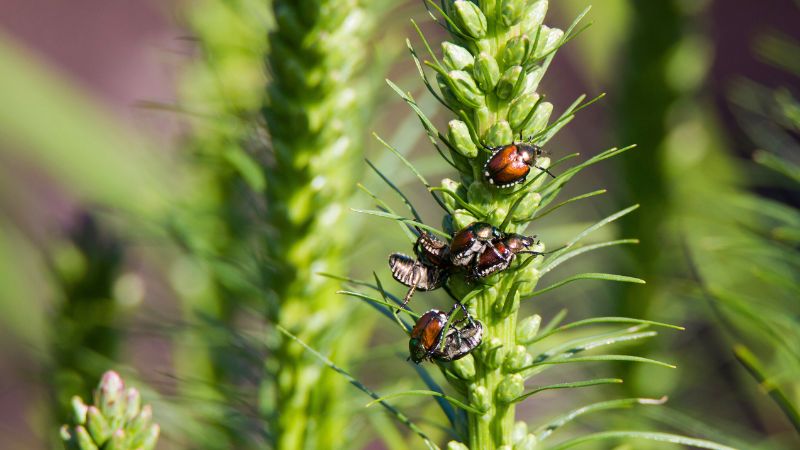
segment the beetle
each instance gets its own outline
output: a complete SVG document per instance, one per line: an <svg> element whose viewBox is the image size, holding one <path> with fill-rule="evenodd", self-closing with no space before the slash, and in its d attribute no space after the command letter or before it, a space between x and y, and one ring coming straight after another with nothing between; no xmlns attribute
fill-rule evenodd
<svg viewBox="0 0 800 450"><path fill-rule="evenodd" d="M449 251L450 260L454 266L465 267L472 262L475 257L483 252L487 246L491 246L493 241L503 237L503 233L499 229L488 223L480 222L473 222L465 227L454 235L451 241Z"/></svg>
<svg viewBox="0 0 800 450"><path fill-rule="evenodd" d="M401 253L394 253L389 256L389 265L395 280L410 288L404 298L401 308L406 306L417 289L424 291L435 290L443 285L450 273L449 243L430 233L419 230L420 233L414 246L415 259Z"/></svg>
<svg viewBox="0 0 800 450"><path fill-rule="evenodd" d="M484 176L490 184L499 188L506 188L524 182L532 166L547 173L552 177L555 177L546 169L536 165L536 159L543 155L543 150L539 146L523 142L509 144L493 148L484 146L493 152L484 165Z"/></svg>
<svg viewBox="0 0 800 450"><path fill-rule="evenodd" d="M526 236L513 233L507 235L502 238L495 241L492 247L488 247L476 257L474 264L470 268L470 272L468 276L473 279L488 277L509 267L516 254L521 253L526 253L538 255L543 253L527 250L530 246L534 245L535 236Z"/></svg>
<svg viewBox="0 0 800 450"><path fill-rule="evenodd" d="M481 343L483 334L483 327L481 323L473 319L462 305L458 302L449 313L437 310L429 310L419 318L411 332L409 343L410 360L417 364L425 360L434 360L447 362L457 360L467 355ZM459 306L464 311L465 317L458 321L452 322L450 327L446 330L448 320ZM467 324L459 328L458 325L466 321Z"/></svg>

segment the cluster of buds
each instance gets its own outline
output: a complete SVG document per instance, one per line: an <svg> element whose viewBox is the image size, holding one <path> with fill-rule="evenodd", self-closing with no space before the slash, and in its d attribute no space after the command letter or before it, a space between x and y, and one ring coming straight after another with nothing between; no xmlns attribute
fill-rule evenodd
<svg viewBox="0 0 800 450"><path fill-rule="evenodd" d="M86 405L78 395L71 400L72 412L71 425L63 425L59 432L67 450L148 450L154 448L161 428L152 422L152 409L149 404L142 406L140 392L134 388L126 389L123 381L115 371L108 371L103 376L94 394L93 405Z"/></svg>
<svg viewBox="0 0 800 450"><path fill-rule="evenodd" d="M487 18L478 6L468 0L457 0L449 4L450 27L458 43L446 42L442 44L442 66L436 67L438 84L447 103L453 108L472 112L469 124L463 120L452 120L449 124L449 139L458 152L470 159L477 156L479 147L475 145L476 137L492 147L507 144L520 135L527 137L544 128L554 107L535 93L551 56L557 48L563 36L563 31L542 25L548 4L545 0L530 2L509 0L503 2L500 21L493 24L495 35L502 29L502 34L509 37L501 48L493 48L494 39L487 38ZM472 125L478 136L469 133Z"/></svg>

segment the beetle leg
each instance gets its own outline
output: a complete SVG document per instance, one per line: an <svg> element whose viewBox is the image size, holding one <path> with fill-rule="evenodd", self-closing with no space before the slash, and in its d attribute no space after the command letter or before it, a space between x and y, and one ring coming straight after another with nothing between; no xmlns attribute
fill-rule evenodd
<svg viewBox="0 0 800 450"><path fill-rule="evenodd" d="M536 165L533 165L533 167L540 170L541 171L543 171L553 178L556 178L556 176L551 173L547 168L540 167Z"/></svg>
<svg viewBox="0 0 800 450"><path fill-rule="evenodd" d="M420 266L419 262L415 261L413 268L413 276L411 285L407 293L404 298L403 302L400 307L396 311L397 314L403 309L407 309L407 305L410 301L415 291L420 280L421 275L419 270Z"/></svg>

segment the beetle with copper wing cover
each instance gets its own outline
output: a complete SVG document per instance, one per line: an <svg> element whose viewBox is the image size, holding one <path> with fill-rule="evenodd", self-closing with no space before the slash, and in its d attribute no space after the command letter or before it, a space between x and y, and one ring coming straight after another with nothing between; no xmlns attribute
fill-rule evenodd
<svg viewBox="0 0 800 450"><path fill-rule="evenodd" d="M536 165L536 160L543 154L543 150L538 146L526 143L514 143L492 148L486 147L493 152L484 166L484 175L488 183L499 188L506 188L524 182L530 171L531 167L535 167L553 176L547 169Z"/></svg>
<svg viewBox="0 0 800 450"><path fill-rule="evenodd" d="M462 304L456 304L449 313L437 310L429 310L419 318L411 332L409 343L410 358L416 365L425 360L434 360L447 362L457 360L467 355L481 343L483 335L483 325L471 317ZM448 321L459 306L464 311L465 317L458 321L451 322L450 327L446 327ZM458 326L466 321L466 325Z"/></svg>

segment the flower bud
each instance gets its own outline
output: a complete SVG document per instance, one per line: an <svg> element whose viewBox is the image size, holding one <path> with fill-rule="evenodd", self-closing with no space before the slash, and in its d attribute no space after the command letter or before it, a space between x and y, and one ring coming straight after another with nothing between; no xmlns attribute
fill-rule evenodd
<svg viewBox="0 0 800 450"><path fill-rule="evenodd" d="M454 93L452 89L445 76L440 73L436 73L436 79L437 85L441 93L444 100L450 105L460 105L460 100Z"/></svg>
<svg viewBox="0 0 800 450"><path fill-rule="evenodd" d="M545 26L542 26L542 30L539 45L537 45L537 50L535 54L539 57L552 54L553 52L561 42L561 38L563 37L563 31L556 28L549 28Z"/></svg>
<svg viewBox="0 0 800 450"><path fill-rule="evenodd" d="M506 403L510 403L523 394L524 390L524 378L519 374L511 374L513 375L508 375L503 378L498 385L496 394L499 402Z"/></svg>
<svg viewBox="0 0 800 450"><path fill-rule="evenodd" d="M491 113L487 106L483 106L474 110L473 119L474 123L479 134L480 134L488 128L492 122Z"/></svg>
<svg viewBox="0 0 800 450"><path fill-rule="evenodd" d="M493 147L503 146L512 142L513 140L513 132L509 123L505 120L501 120L492 125L485 135L484 140L488 146Z"/></svg>
<svg viewBox="0 0 800 450"><path fill-rule="evenodd" d="M490 395L486 387L478 385L472 384L469 389L470 399L470 405L481 411L488 411L491 407L492 403L491 400Z"/></svg>
<svg viewBox="0 0 800 450"><path fill-rule="evenodd" d="M441 180L441 187L447 191L456 194L460 184L452 179L446 178ZM457 206L454 197L447 194L442 195L442 200L449 208L454 210Z"/></svg>
<svg viewBox="0 0 800 450"><path fill-rule="evenodd" d="M514 445L514 450L536 450L538 447L538 441L535 435L531 433L529 433L518 443Z"/></svg>
<svg viewBox="0 0 800 450"><path fill-rule="evenodd" d="M487 349L484 355L484 363L489 369L493 370L499 368L502 364L506 354L506 351L499 338L494 337L488 342Z"/></svg>
<svg viewBox="0 0 800 450"><path fill-rule="evenodd" d="M73 439L73 435L68 425L62 425L59 430L59 435L62 440L66 443L70 443Z"/></svg>
<svg viewBox="0 0 800 450"><path fill-rule="evenodd" d="M74 438L80 450L98 450L98 445L96 445L87 429L82 426L75 427Z"/></svg>
<svg viewBox="0 0 800 450"><path fill-rule="evenodd" d="M465 210L458 209L453 212L452 218L457 230L461 230L470 224L477 221L477 219Z"/></svg>
<svg viewBox="0 0 800 450"><path fill-rule="evenodd" d="M103 375L95 393L95 404L105 416L112 416L115 411L119 409L119 407L124 401L124 383L118 374L114 371L106 371Z"/></svg>
<svg viewBox="0 0 800 450"><path fill-rule="evenodd" d="M508 120L510 125L513 130L520 130L524 128L527 122L532 118L533 110L540 98L538 94L534 92L529 92L520 96L513 101L509 109L508 116Z"/></svg>
<svg viewBox="0 0 800 450"><path fill-rule="evenodd" d="M469 73L461 70L453 70L448 73L449 83L453 93L461 103L472 108L477 108L484 105L484 96Z"/></svg>
<svg viewBox="0 0 800 450"><path fill-rule="evenodd" d="M467 49L452 43L446 41L442 43L443 63L450 70L468 70L472 68L475 60L471 53Z"/></svg>
<svg viewBox="0 0 800 450"><path fill-rule="evenodd" d="M526 347L521 345L517 345L508 352L504 361L503 366L504 371L510 373L515 372L525 366L525 362L527 353Z"/></svg>
<svg viewBox="0 0 800 450"><path fill-rule="evenodd" d="M449 441L446 448L448 450L469 450L469 449L465 444L455 441Z"/></svg>
<svg viewBox="0 0 800 450"><path fill-rule="evenodd" d="M138 390L134 388L128 388L126 396L127 400L126 404L125 417L126 422L131 420L139 413L141 406L141 396Z"/></svg>
<svg viewBox="0 0 800 450"><path fill-rule="evenodd" d="M532 43L526 34L510 39L503 50L501 58L503 68L505 68L517 65L524 66L528 59L532 53Z"/></svg>
<svg viewBox="0 0 800 450"><path fill-rule="evenodd" d="M511 289L505 297L497 299L494 304L494 309L497 316L501 318L506 318L519 309L520 295L518 289Z"/></svg>
<svg viewBox="0 0 800 450"><path fill-rule="evenodd" d="M455 11L454 19L459 29L466 35L475 39L479 39L485 36L487 29L487 20L478 6L470 1L464 0L457 0L452 4Z"/></svg>
<svg viewBox="0 0 800 450"><path fill-rule="evenodd" d="M134 436L138 435L151 426L152 418L152 409L150 405L146 405L141 408L140 413L128 424L127 429L130 434Z"/></svg>
<svg viewBox="0 0 800 450"><path fill-rule="evenodd" d="M457 360L452 363L452 369L455 374L460 378L464 380L472 380L476 374L474 357L470 354L458 360Z"/></svg>
<svg viewBox="0 0 800 450"><path fill-rule="evenodd" d="M158 438L160 434L160 426L157 424L153 424L147 431L142 442L141 449L144 450L152 450L155 446L157 442Z"/></svg>
<svg viewBox="0 0 800 450"><path fill-rule="evenodd" d="M477 182L473 182L469 187L467 194L467 201L473 204L484 204L490 202L492 198L492 193L486 185L485 183Z"/></svg>
<svg viewBox="0 0 800 450"><path fill-rule="evenodd" d="M524 70L521 66L511 66L501 76L495 89L496 94L500 99L507 100L513 98L515 95L524 85L526 74Z"/></svg>
<svg viewBox="0 0 800 450"><path fill-rule="evenodd" d="M500 68L494 57L485 52L481 52L475 61L473 68L473 75L479 87L485 92L491 92L496 85L500 77Z"/></svg>
<svg viewBox="0 0 800 450"><path fill-rule="evenodd" d="M537 108L524 133L527 136L535 135L546 128L551 114L552 114L553 108L552 103L546 102L541 102Z"/></svg>
<svg viewBox="0 0 800 450"><path fill-rule="evenodd" d="M129 448L126 444L126 437L125 433L122 429L118 429L118 430L114 432L108 442L103 446L103 450L126 450Z"/></svg>
<svg viewBox="0 0 800 450"><path fill-rule="evenodd" d="M521 22L521 32L533 38L536 34L538 29L544 21L548 6L548 0L539 0L528 7ZM544 36L540 35L539 40L541 40Z"/></svg>
<svg viewBox="0 0 800 450"><path fill-rule="evenodd" d="M478 153L478 149L472 140L469 130L466 124L459 120L451 120L448 125L448 139L453 146L459 153L465 157L470 158L476 157Z"/></svg>
<svg viewBox="0 0 800 450"><path fill-rule="evenodd" d="M83 403L82 399L78 396L73 396L70 403L71 407L72 417L74 424L79 425L85 424L87 415L88 406Z"/></svg>
<svg viewBox="0 0 800 450"><path fill-rule="evenodd" d="M99 445L103 445L110 436L112 432L112 430L107 420L101 413L99 409L94 406L89 406L87 412L87 423L86 427L91 435L93 441Z"/></svg>
<svg viewBox="0 0 800 450"><path fill-rule="evenodd" d="M517 421L514 425L512 429L512 442L517 445L521 441L527 436L528 432L528 427L526 422L522 421Z"/></svg>
<svg viewBox="0 0 800 450"><path fill-rule="evenodd" d="M532 342L537 336L541 323L541 316L535 314L525 318L518 322L516 332L516 342L519 344L526 345Z"/></svg>
<svg viewBox="0 0 800 450"><path fill-rule="evenodd" d="M522 15L526 2L522 0L502 0L500 15L501 21L506 27L510 27L518 23Z"/></svg>
<svg viewBox="0 0 800 450"><path fill-rule="evenodd" d="M523 197L514 213L514 218L522 220L530 218L538 207L541 201L541 194L530 189ZM543 167L537 162L536 166ZM532 170L538 171L538 169L534 169ZM536 175L537 171L533 173Z"/></svg>
<svg viewBox="0 0 800 450"><path fill-rule="evenodd" d="M530 70L526 78L526 82L523 91L526 93L534 93L537 89L540 82L544 74L544 68L540 66Z"/></svg>

